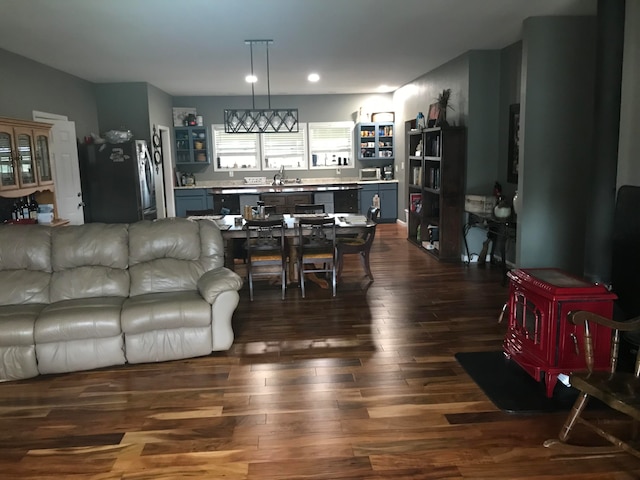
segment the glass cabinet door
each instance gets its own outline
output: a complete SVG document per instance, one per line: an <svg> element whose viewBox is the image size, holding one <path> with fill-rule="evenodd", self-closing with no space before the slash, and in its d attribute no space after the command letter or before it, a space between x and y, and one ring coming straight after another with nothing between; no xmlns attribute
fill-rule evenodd
<svg viewBox="0 0 640 480"><path fill-rule="evenodd" d="M18 178L16 173L14 160L15 154L13 150L12 134L4 130L0 129L0 190L6 190L18 188Z"/></svg>
<svg viewBox="0 0 640 480"><path fill-rule="evenodd" d="M35 154L38 176L38 182L40 185L53 183L53 180L51 168L49 148L48 144L49 142L49 138L47 134L38 132L34 132L35 138Z"/></svg>
<svg viewBox="0 0 640 480"><path fill-rule="evenodd" d="M32 149L32 136L30 131L16 131L16 136L18 155L18 170L21 187L32 186L37 184L34 155Z"/></svg>

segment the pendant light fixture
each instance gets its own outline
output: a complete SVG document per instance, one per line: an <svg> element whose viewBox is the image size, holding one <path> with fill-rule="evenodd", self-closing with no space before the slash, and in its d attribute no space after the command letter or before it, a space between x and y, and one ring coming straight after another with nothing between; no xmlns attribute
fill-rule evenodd
<svg viewBox="0 0 640 480"><path fill-rule="evenodd" d="M273 43L273 40L245 40L245 44L248 44L250 48L251 70L252 102L252 109L224 109L224 124L226 133L264 133L295 132L299 132L298 109L272 109L270 97L269 54L269 45ZM256 77L254 73L253 54L253 49L254 45L265 45L266 65L267 91L268 109L258 109L255 105L255 87Z"/></svg>

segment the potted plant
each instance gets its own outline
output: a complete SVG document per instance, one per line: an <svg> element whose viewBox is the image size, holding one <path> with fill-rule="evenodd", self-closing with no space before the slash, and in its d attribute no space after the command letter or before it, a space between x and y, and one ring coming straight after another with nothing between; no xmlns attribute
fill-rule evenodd
<svg viewBox="0 0 640 480"><path fill-rule="evenodd" d="M449 105L449 101L451 93L451 89L444 89L438 96L436 100L438 105L438 119L436 125L441 127L448 126L446 119L446 112L447 108L454 109Z"/></svg>

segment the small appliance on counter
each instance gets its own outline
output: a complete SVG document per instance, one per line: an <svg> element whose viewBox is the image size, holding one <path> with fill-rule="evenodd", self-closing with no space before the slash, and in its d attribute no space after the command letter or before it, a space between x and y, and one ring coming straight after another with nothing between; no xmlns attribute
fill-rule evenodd
<svg viewBox="0 0 640 480"><path fill-rule="evenodd" d="M386 180L393 180L394 176L394 169L393 165L388 165L383 168L383 179Z"/></svg>
<svg viewBox="0 0 640 480"><path fill-rule="evenodd" d="M362 181L377 181L381 179L381 168L361 168L359 174L359 179Z"/></svg>

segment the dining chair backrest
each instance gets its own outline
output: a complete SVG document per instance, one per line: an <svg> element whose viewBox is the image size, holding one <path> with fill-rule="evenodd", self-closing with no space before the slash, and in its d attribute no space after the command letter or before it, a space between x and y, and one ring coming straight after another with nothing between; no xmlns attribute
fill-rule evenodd
<svg viewBox="0 0 640 480"><path fill-rule="evenodd" d="M281 218L279 219L266 219L246 220L244 227L246 231L246 238L245 247L247 254L247 265L249 281L250 299L253 300L253 277L260 275L274 275L268 272L264 273L254 271L254 267L262 265L280 265L282 299L284 299L286 286L286 265L287 251L285 237L285 221Z"/></svg>
<svg viewBox="0 0 640 480"><path fill-rule="evenodd" d="M336 267L336 225L334 217L300 217L296 224L298 236L297 255L297 262L303 299L305 295L305 275L310 274L322 273L330 275L332 287L332 296L336 295L337 272Z"/></svg>
<svg viewBox="0 0 640 480"><path fill-rule="evenodd" d="M186 214L187 217L194 216L209 216L214 215L214 210L212 209L201 209L197 210L186 210L185 214Z"/></svg>
<svg viewBox="0 0 640 480"><path fill-rule="evenodd" d="M325 204L296 204L294 208L294 213L301 214L310 214L325 213Z"/></svg>
<svg viewBox="0 0 640 480"><path fill-rule="evenodd" d="M249 254L256 254L262 252L276 250L284 252L285 236L284 230L285 226L284 220L282 218L278 219L262 219L246 220L244 227L246 231L247 242L245 245Z"/></svg>

